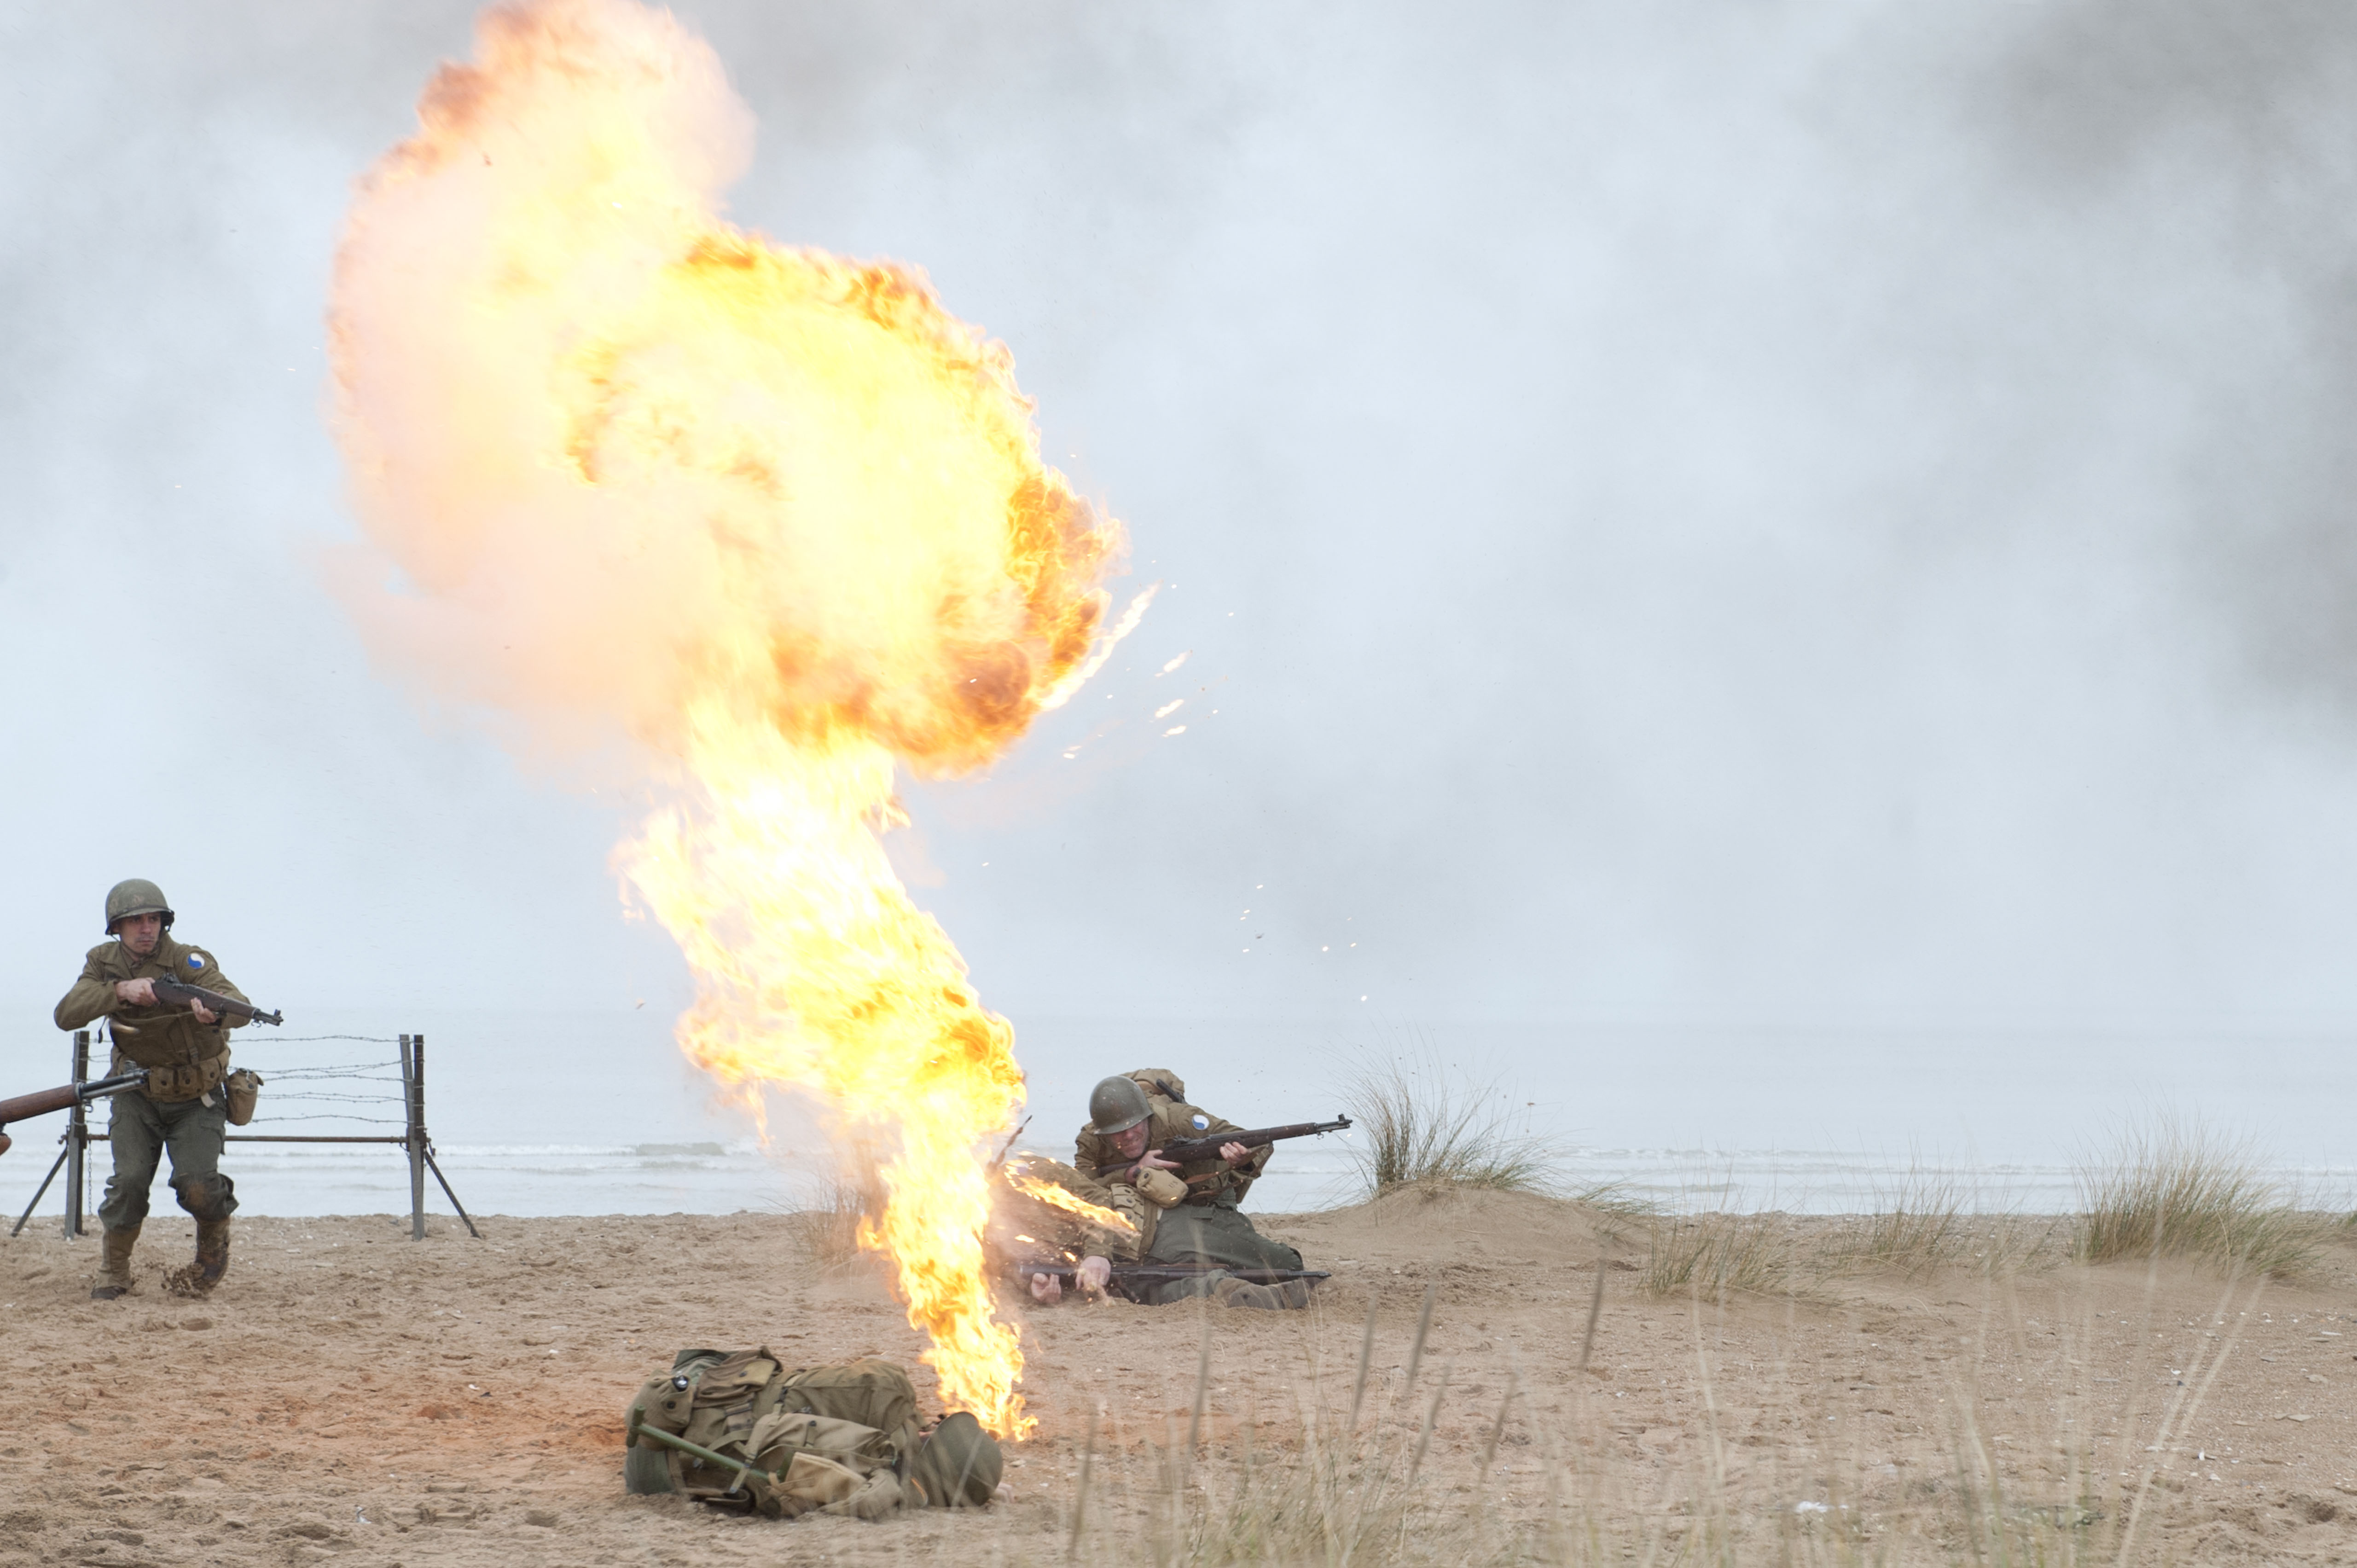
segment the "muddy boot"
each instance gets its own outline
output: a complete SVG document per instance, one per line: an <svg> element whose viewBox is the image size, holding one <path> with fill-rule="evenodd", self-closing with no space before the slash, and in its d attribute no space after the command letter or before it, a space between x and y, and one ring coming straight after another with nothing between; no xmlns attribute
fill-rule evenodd
<svg viewBox="0 0 2357 1568"><path fill-rule="evenodd" d="M1217 1281L1212 1291L1213 1298L1229 1306L1276 1310L1306 1307L1310 1298L1310 1282L1296 1280L1275 1285L1251 1283L1230 1276Z"/></svg>
<svg viewBox="0 0 2357 1568"><path fill-rule="evenodd" d="M130 1266L133 1250L141 1227L135 1225L103 1231L102 1249L102 1269L99 1282L91 1289L90 1299L101 1301L114 1300L131 1293L135 1287Z"/></svg>
<svg viewBox="0 0 2357 1568"><path fill-rule="evenodd" d="M200 1297L209 1294L224 1276L229 1260L230 1219L198 1220L195 1262L166 1275L166 1288L178 1296Z"/></svg>

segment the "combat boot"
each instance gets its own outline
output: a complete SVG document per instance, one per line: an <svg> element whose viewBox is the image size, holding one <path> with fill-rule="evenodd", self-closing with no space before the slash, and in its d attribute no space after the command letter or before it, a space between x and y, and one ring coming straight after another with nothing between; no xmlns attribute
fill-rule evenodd
<svg viewBox="0 0 2357 1568"><path fill-rule="evenodd" d="M224 1276L229 1260L231 1220L227 1219L197 1221L196 1253L193 1262L169 1273L165 1280L167 1287L175 1294L197 1298L208 1294Z"/></svg>
<svg viewBox="0 0 2357 1568"><path fill-rule="evenodd" d="M1273 1310L1303 1308L1309 1303L1311 1287L1309 1282L1296 1279L1274 1285L1255 1284L1229 1276L1219 1280L1213 1286L1212 1296L1227 1306Z"/></svg>
<svg viewBox="0 0 2357 1568"><path fill-rule="evenodd" d="M106 1230L102 1233L101 1278L89 1294L92 1300L113 1300L131 1293L136 1287L130 1267L133 1250L140 1230L140 1225L133 1225Z"/></svg>

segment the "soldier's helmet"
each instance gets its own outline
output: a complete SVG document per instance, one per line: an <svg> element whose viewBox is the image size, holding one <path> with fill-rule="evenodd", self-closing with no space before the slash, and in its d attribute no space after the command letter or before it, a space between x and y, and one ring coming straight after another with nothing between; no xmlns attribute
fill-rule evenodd
<svg viewBox="0 0 2357 1568"><path fill-rule="evenodd" d="M969 1412L957 1412L945 1416L925 1439L908 1465L908 1477L916 1483L927 1506L951 1508L984 1506L992 1501L1004 1472L1004 1458L999 1446Z"/></svg>
<svg viewBox="0 0 2357 1568"><path fill-rule="evenodd" d="M134 878L119 882L109 892L105 899L106 934L113 935L123 919L148 913L157 913L162 916L164 928L168 930L175 917L162 890L150 880Z"/></svg>
<svg viewBox="0 0 2357 1568"><path fill-rule="evenodd" d="M1146 1121L1152 1112L1145 1089L1127 1077L1109 1077L1100 1081L1092 1091L1089 1107L1092 1131L1102 1136L1112 1136Z"/></svg>

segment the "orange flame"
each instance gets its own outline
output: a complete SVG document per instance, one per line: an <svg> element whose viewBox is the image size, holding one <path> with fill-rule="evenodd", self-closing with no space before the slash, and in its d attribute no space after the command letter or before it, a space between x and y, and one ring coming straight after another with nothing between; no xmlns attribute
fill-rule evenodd
<svg viewBox="0 0 2357 1568"><path fill-rule="evenodd" d="M1006 1180L1016 1191L1095 1224L1126 1234L1136 1235L1136 1227L1128 1218L1115 1211L1093 1205L1061 1187L1032 1177L1017 1164L1011 1163L1006 1167Z"/></svg>
<svg viewBox="0 0 2357 1568"><path fill-rule="evenodd" d="M1089 672L1107 605L1100 584L1122 541L1039 456L1036 429L1005 349L947 313L919 272L773 245L718 220L717 197L746 161L750 123L708 47L670 17L625 0L533 0L483 14L475 64L444 66L420 101L421 132L383 158L359 191L338 263L331 321L343 444L369 543L336 563L342 591L378 646L442 697L503 714L533 755L614 766L662 798L616 865L683 948L699 986L679 1042L757 1111L761 1085L791 1085L823 1096L842 1133L881 1144L888 1207L862 1240L892 1255L910 1322L928 1333L943 1397L1004 1436L1024 1432L1016 1331L995 1320L980 1240L989 1209L984 1139L1006 1125L1023 1093L1008 1022L981 1007L948 935L907 898L877 835L899 822L895 766L938 777L986 765Z"/></svg>

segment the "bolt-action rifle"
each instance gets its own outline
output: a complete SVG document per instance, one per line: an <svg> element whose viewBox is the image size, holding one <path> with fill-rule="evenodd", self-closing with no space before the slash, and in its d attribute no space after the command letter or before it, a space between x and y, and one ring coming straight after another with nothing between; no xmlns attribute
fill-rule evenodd
<svg viewBox="0 0 2357 1568"><path fill-rule="evenodd" d="M1210 1133L1200 1137L1169 1140L1157 1149L1146 1151L1179 1165L1218 1157L1221 1149L1232 1142L1251 1150L1275 1142L1350 1129L1353 1123L1348 1116L1340 1115L1332 1121ZM1123 1160L1098 1166L1092 1174L1099 1181L1135 1182L1138 1160Z"/></svg>
<svg viewBox="0 0 2357 1568"><path fill-rule="evenodd" d="M1330 1277L1329 1272L1306 1270L1237 1269L1212 1264L1114 1263L1107 1286L1108 1293L1136 1301L1140 1293L1157 1285L1212 1274L1226 1274L1249 1283L1275 1284L1296 1280L1321 1282ZM1075 1263L1061 1261L1050 1262L1017 1262L1011 1271L1017 1282L1027 1285L1035 1276L1046 1275L1059 1280L1067 1291L1076 1287L1079 1271Z"/></svg>
<svg viewBox="0 0 2357 1568"><path fill-rule="evenodd" d="M283 1025L283 1013L265 1012L246 1002L217 992L171 980L156 979L152 982L153 993L159 1003L181 1004L200 1002L213 1013L275 1026Z"/></svg>
<svg viewBox="0 0 2357 1568"><path fill-rule="evenodd" d="M138 1087L147 1082L147 1072L141 1070L105 1079L68 1085L0 1101L0 1129L12 1122L64 1110L77 1104ZM0 1155L5 1153L13 1142L4 1130L0 1130Z"/></svg>

